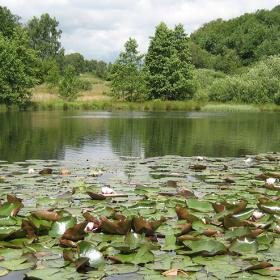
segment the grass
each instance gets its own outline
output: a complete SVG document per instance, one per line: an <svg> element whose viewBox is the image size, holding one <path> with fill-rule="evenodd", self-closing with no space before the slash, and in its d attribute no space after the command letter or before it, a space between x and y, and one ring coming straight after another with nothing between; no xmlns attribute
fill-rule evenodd
<svg viewBox="0 0 280 280"><path fill-rule="evenodd" d="M99 111L103 110L114 111L120 110L127 111L186 111L201 110L201 106L199 103L192 101L159 101L133 102L123 102L112 100L81 101L69 102L58 101L33 102L30 107L30 109L35 110L92 110Z"/></svg>
<svg viewBox="0 0 280 280"><path fill-rule="evenodd" d="M81 92L79 97L78 97L77 101L100 101L111 100L111 97L107 95L110 91L110 87L109 82L108 82L96 77L90 73L86 73L81 75L81 79L89 81L91 83L92 87L90 90ZM55 89L51 89L44 84L42 85L36 86L32 91L32 102L48 102L46 103L53 102L60 102L60 99Z"/></svg>

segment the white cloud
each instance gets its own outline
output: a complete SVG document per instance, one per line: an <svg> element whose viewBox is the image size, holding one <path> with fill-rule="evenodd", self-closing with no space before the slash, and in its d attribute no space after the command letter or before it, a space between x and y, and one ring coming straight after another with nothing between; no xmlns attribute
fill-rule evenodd
<svg viewBox="0 0 280 280"><path fill-rule="evenodd" d="M145 52L148 46L149 36L153 34L155 27L161 20L172 26L180 22L184 24L188 33L192 32L204 23L217 18L222 18L226 19L241 15L246 12L252 12L258 9L270 9L279 4L279 0L166 0L105 0L101 1L89 0L46 0L42 1L34 0L0 0L0 4L8 7L12 12L21 16L24 22L34 16L38 16L43 13L47 12L59 20L61 29L63 30L62 43L67 52L80 52L88 58L94 58L110 60L115 57L122 47L124 43L129 37L137 38L141 51Z"/></svg>

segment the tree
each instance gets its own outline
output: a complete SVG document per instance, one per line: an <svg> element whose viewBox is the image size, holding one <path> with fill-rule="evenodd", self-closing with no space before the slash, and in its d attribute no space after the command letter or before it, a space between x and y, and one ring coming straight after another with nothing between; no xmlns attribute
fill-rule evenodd
<svg viewBox="0 0 280 280"><path fill-rule="evenodd" d="M60 97L64 100L67 101L72 101L76 99L80 90L80 83L79 79L76 75L76 71L73 65L67 65L65 69L62 76L61 76L58 87Z"/></svg>
<svg viewBox="0 0 280 280"><path fill-rule="evenodd" d="M192 81L192 72L193 68L189 51L188 42L188 38L182 25L177 25L174 30L170 29L163 22L156 27L155 35L151 39L147 55L145 61L145 68L149 94L149 98L154 99L176 100L191 99L194 92L194 87Z"/></svg>
<svg viewBox="0 0 280 280"><path fill-rule="evenodd" d="M0 32L4 37L11 38L13 35L16 29L20 26L19 21L19 17L15 15L12 14L10 10L5 7L0 6Z"/></svg>
<svg viewBox="0 0 280 280"><path fill-rule="evenodd" d="M12 38L5 38L0 32L0 103L4 103L8 105L15 103L19 105L24 105L29 99L31 95L29 89L33 87L37 82L38 70L38 60L34 51L28 47L28 36L22 29L18 27L18 30L14 30Z"/></svg>
<svg viewBox="0 0 280 280"><path fill-rule="evenodd" d="M126 100L133 101L139 99L144 92L145 89L144 84L143 73L142 69L143 61L143 56L139 54L138 49L137 51L138 45L135 39L130 38L125 44L125 51L121 52L118 58L111 68L111 72L112 90L114 95L119 98Z"/></svg>
<svg viewBox="0 0 280 280"><path fill-rule="evenodd" d="M70 65L74 66L75 70L76 70L76 74L79 74L85 72L86 68L85 67L85 60L83 56L79 53L70 53L72 54L65 55L64 60L64 66Z"/></svg>
<svg viewBox="0 0 280 280"><path fill-rule="evenodd" d="M29 34L30 40L30 44L31 48L32 48L38 52L38 56L42 59L51 58L57 56L61 47L60 39L62 31L58 28L59 22L55 18L51 18L49 14L45 13L40 18L34 17L27 23L27 29Z"/></svg>

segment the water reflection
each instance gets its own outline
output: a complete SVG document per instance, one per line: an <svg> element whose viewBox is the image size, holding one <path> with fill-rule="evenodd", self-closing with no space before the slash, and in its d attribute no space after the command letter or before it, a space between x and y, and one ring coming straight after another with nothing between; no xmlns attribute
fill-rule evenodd
<svg viewBox="0 0 280 280"><path fill-rule="evenodd" d="M169 113L158 113L124 112L115 113L103 112L93 113L87 112L83 113L71 112L9 112L0 114L0 160L17 161L28 159L89 159L93 160L116 159L121 156L136 157L150 157L168 155L192 156L196 155L217 156L237 156L272 151L279 151L280 137L280 114L274 113L219 113Z"/></svg>

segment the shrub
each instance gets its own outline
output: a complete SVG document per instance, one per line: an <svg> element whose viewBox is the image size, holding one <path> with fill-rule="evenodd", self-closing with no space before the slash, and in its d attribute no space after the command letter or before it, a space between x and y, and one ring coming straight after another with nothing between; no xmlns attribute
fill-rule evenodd
<svg viewBox="0 0 280 280"><path fill-rule="evenodd" d="M75 75L75 69L72 65L68 65L65 69L63 75L60 79L58 88L59 90L59 94L62 99L66 101L71 101L75 100L78 96L78 95L80 88L80 82L79 78Z"/></svg>

